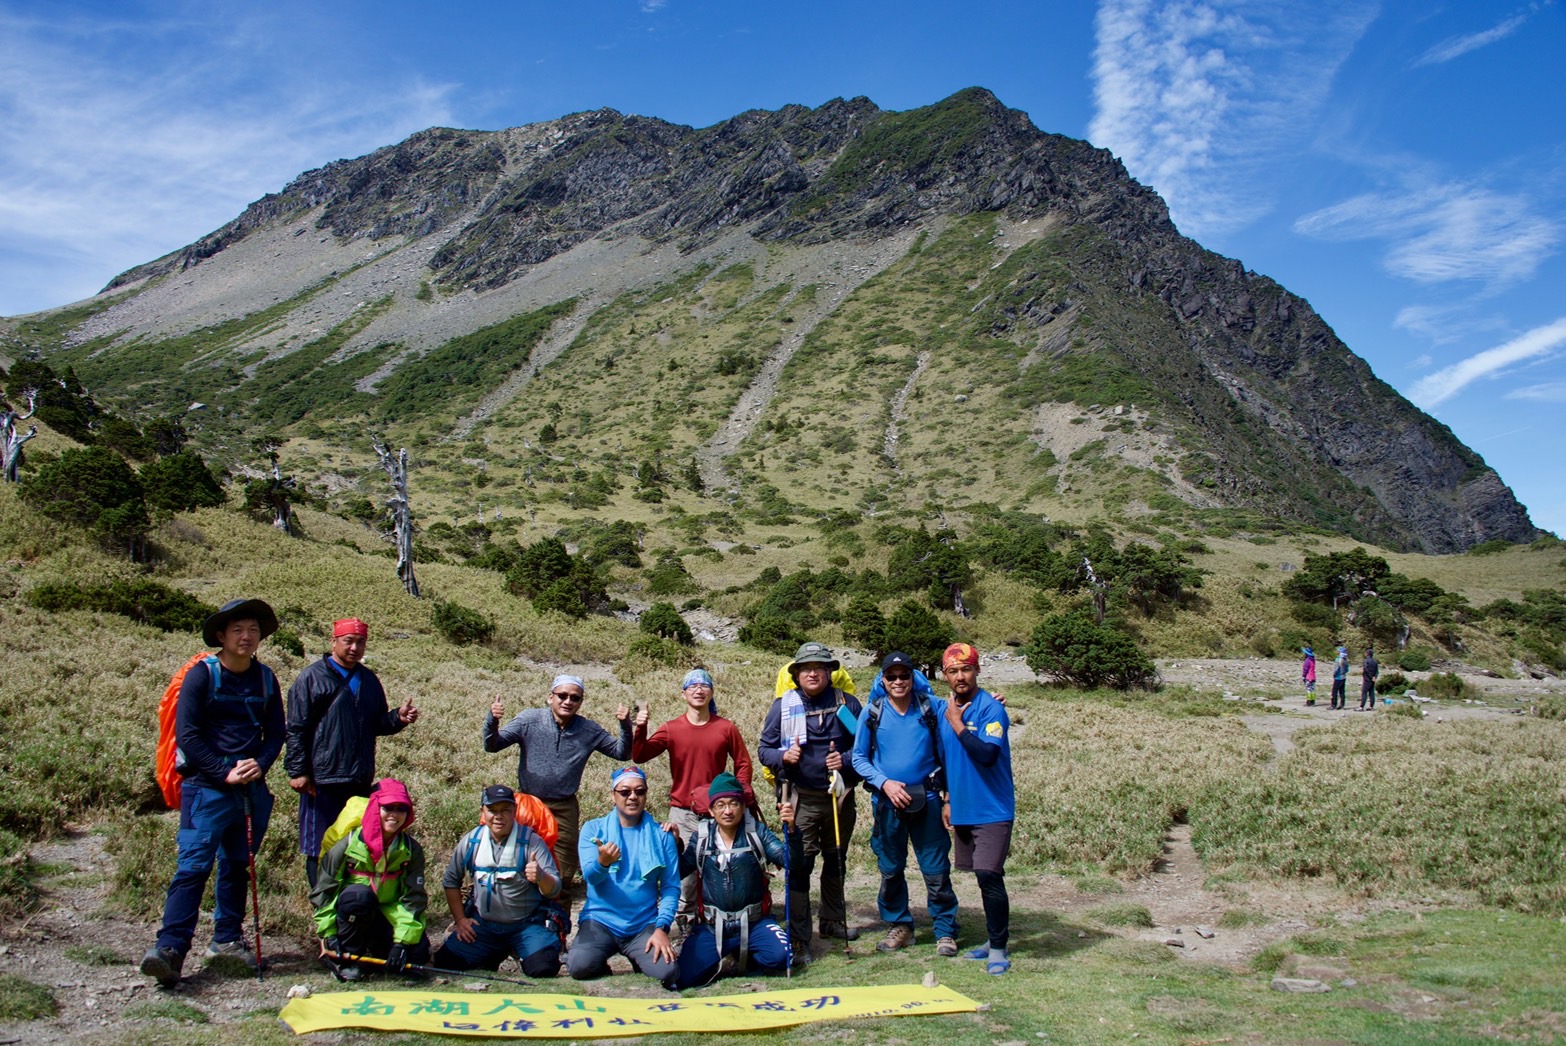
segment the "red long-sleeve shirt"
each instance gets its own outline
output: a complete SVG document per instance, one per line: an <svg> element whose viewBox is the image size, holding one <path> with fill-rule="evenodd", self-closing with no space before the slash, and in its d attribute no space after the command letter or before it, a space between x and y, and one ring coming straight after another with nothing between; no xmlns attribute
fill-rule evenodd
<svg viewBox="0 0 1566 1046"><path fill-rule="evenodd" d="M733 760L735 776L744 784L746 806L755 802L751 785L752 765L740 732L733 722L720 716L712 716L706 724L695 725L682 715L663 724L649 737L644 736L645 727L638 728L633 738L632 759L638 763L644 763L667 751L670 757L672 784L670 796L671 805L692 810L700 815L706 815L709 807L707 791L713 779Z"/></svg>

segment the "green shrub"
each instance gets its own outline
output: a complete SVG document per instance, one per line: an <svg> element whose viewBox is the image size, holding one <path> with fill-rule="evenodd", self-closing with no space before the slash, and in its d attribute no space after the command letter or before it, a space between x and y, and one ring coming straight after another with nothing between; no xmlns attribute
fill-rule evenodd
<svg viewBox="0 0 1566 1046"><path fill-rule="evenodd" d="M85 528L110 551L126 554L136 561L144 557L146 535L150 527L142 485L122 457L98 446L81 449L67 449L57 459L45 463L21 485L21 498L49 517Z"/></svg>
<svg viewBox="0 0 1566 1046"><path fill-rule="evenodd" d="M672 604L665 602L657 602L641 615L638 624L639 629L642 633L672 640L681 646L690 646L694 644L694 636L689 626Z"/></svg>
<svg viewBox="0 0 1566 1046"><path fill-rule="evenodd" d="M688 593L698 590L693 578L683 565L678 555L671 552L665 552L660 554L654 567L647 571L647 591L654 595L674 595Z"/></svg>
<svg viewBox="0 0 1566 1046"><path fill-rule="evenodd" d="M103 585L84 585L68 582L49 582L36 586L27 593L26 600L31 606L44 611L85 610L114 613L167 632L199 632L205 618L214 613L216 609L183 592L148 579L120 580Z"/></svg>
<svg viewBox="0 0 1566 1046"><path fill-rule="evenodd" d="M1409 680L1400 672L1384 673L1378 677L1375 687L1377 694L1401 693L1409 688Z"/></svg>
<svg viewBox="0 0 1566 1046"><path fill-rule="evenodd" d="M1542 718L1560 721L1566 719L1566 695L1554 694L1542 696L1533 707L1533 713Z"/></svg>
<svg viewBox="0 0 1566 1046"><path fill-rule="evenodd" d="M884 633L885 650L902 650L930 673L940 664L942 652L955 638L952 627L932 611L911 600L900 605L886 622Z"/></svg>
<svg viewBox="0 0 1566 1046"><path fill-rule="evenodd" d="M305 657L305 646L299 635L292 629L281 627L268 639L271 644L298 657Z"/></svg>
<svg viewBox="0 0 1566 1046"><path fill-rule="evenodd" d="M149 463L141 468L139 475L148 507L171 512L183 512L202 507L214 507L225 503L227 496L200 456L185 450Z"/></svg>
<svg viewBox="0 0 1566 1046"><path fill-rule="evenodd" d="M1423 712L1419 709L1418 705L1411 701L1401 701L1387 706L1389 714L1410 718L1419 719L1424 718Z"/></svg>
<svg viewBox="0 0 1566 1046"><path fill-rule="evenodd" d="M1447 699L1473 698L1477 692L1456 673L1435 673L1422 683L1419 688L1423 696Z"/></svg>
<svg viewBox="0 0 1566 1046"><path fill-rule="evenodd" d="M648 633L643 633L634 638L627 648L627 659L645 659L659 665L678 668L693 666L696 662L694 652L674 640Z"/></svg>
<svg viewBox="0 0 1566 1046"><path fill-rule="evenodd" d="M1121 689L1154 686L1157 671L1152 661L1140 651L1130 636L1112 625L1096 623L1086 612L1052 614L1039 623L1023 653L1029 666L1036 673L1053 675L1076 687L1087 689L1105 686Z"/></svg>
<svg viewBox="0 0 1566 1046"><path fill-rule="evenodd" d="M34 867L24 841L13 833L0 829L0 916L9 918L25 911L31 904L34 897L33 880Z"/></svg>
<svg viewBox="0 0 1566 1046"><path fill-rule="evenodd" d="M1431 665L1431 659L1428 649L1414 647L1403 651L1398 658L1398 667L1405 671L1428 671Z"/></svg>
<svg viewBox="0 0 1566 1046"><path fill-rule="evenodd" d="M479 612L450 601L437 601L432 606L431 624L447 640L460 646L487 642L493 637L495 626L492 620Z"/></svg>

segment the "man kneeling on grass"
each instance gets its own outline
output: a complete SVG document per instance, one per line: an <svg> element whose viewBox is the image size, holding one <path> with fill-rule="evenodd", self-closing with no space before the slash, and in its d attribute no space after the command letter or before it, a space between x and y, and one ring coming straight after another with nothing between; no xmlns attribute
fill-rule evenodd
<svg viewBox="0 0 1566 1046"><path fill-rule="evenodd" d="M516 957L527 978L552 978L560 969L560 932L564 912L549 901L559 895L561 886L556 864L544 840L528 826L517 823L515 792L505 785L491 785L482 790L480 824L458 843L441 881L453 919L453 929L434 956L433 966L458 970L477 968L495 970L506 957ZM465 875L472 877L472 896L465 905L461 893Z"/></svg>
<svg viewBox="0 0 1566 1046"><path fill-rule="evenodd" d="M616 770L612 776L613 812L582 825L577 849L588 896L579 916L577 934L568 953L568 970L573 979L592 979L609 973L607 959L615 953L623 956L642 972L670 988L679 973L668 932L675 919L680 890L679 855L675 838L644 812L648 789L645 772L634 765Z"/></svg>
<svg viewBox="0 0 1566 1046"><path fill-rule="evenodd" d="M422 965L428 961L430 948L425 929L427 899L424 856L421 846L405 831L415 820L411 799L404 783L387 778L374 785L360 827L351 830L322 855L316 885L310 890L317 930L329 954L345 957L337 972L344 980L357 981L363 973L353 956L383 960L386 971L401 974L409 964Z"/></svg>
<svg viewBox="0 0 1566 1046"><path fill-rule="evenodd" d="M733 774L724 771L714 778L707 792L711 819L700 822L683 844L680 863L682 874L695 877L701 922L683 942L679 957L679 978L674 987L681 989L703 986L717 978L724 957L738 951L740 972L783 973L790 958L788 936L771 913L767 864L784 867L785 848L765 824L746 812L744 784ZM791 826L795 818L792 804L782 804L779 809L784 823Z"/></svg>

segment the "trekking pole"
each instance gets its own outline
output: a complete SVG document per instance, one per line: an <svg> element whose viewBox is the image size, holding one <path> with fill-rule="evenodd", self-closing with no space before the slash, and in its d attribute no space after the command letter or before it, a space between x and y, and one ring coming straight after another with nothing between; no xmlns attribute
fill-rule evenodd
<svg viewBox="0 0 1566 1046"><path fill-rule="evenodd" d="M843 787L840 770L832 770L828 791L833 813L834 835L834 859L839 863L839 875L846 887L846 856L843 851L843 843L841 833L838 790ZM847 939L847 912L845 903L844 920L845 941L844 950L845 958L852 962L850 943ZM829 743L829 751L836 752L835 741Z"/></svg>
<svg viewBox="0 0 1566 1046"><path fill-rule="evenodd" d="M792 846L790 824L783 822L785 849L784 855L785 891L785 926L791 928L791 870L790 851ZM789 936L786 957L786 978L791 980L793 961L793 938ZM791 802L789 784L785 781L780 784L779 798L782 803L787 804ZM797 819L797 806L794 814Z"/></svg>
<svg viewBox="0 0 1566 1046"><path fill-rule="evenodd" d="M251 893L255 939L255 953L257 977L258 981L263 979L262 938L259 904L258 885L255 862L255 848L253 808L251 796L251 786L247 785L242 797L245 819L247 846L248 869Z"/></svg>
<svg viewBox="0 0 1566 1046"><path fill-rule="evenodd" d="M536 986L536 982L525 978L509 978L476 970L454 970L409 962L404 965L404 969L427 974L463 978L472 978L509 984L525 985L531 987ZM357 955L340 952L333 952L325 948L323 943L322 956L347 962L366 963L382 966L387 965L387 960L365 955ZM338 980L345 980L333 966L332 971Z"/></svg>

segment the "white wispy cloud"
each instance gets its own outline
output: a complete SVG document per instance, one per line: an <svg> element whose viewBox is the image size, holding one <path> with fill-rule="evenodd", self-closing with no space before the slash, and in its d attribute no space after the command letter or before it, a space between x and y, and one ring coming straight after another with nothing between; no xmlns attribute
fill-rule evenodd
<svg viewBox="0 0 1566 1046"><path fill-rule="evenodd" d="M1478 353L1421 379L1413 388L1410 399L1420 407L1428 410L1447 400L1475 381L1496 376L1518 363L1549 355L1566 344L1566 316L1550 324L1535 328L1504 344Z"/></svg>
<svg viewBox="0 0 1566 1046"><path fill-rule="evenodd" d="M209 26L182 21L131 25L81 22L0 21L0 198L0 314L65 303L90 293L119 271L183 245L236 216L245 205L303 171L338 157L358 155L431 125L452 122L450 85L413 82L394 85L380 92L298 76L274 63L270 42L248 39L243 27L214 20ZM84 269L98 286L82 287ZM49 278L73 281L51 289Z"/></svg>
<svg viewBox="0 0 1566 1046"><path fill-rule="evenodd" d="M1553 5L1554 0L1541 3L1534 3L1503 20L1489 29L1450 37L1431 47L1413 62L1415 67L1444 63L1503 39L1513 34L1534 14L1542 9Z"/></svg>
<svg viewBox="0 0 1566 1046"><path fill-rule="evenodd" d="M639 5L640 9L643 13L650 14L656 13L664 8L667 4L667 0L640 0Z"/></svg>
<svg viewBox="0 0 1566 1046"><path fill-rule="evenodd" d="M1508 392L1504 398L1514 400L1526 400L1551 403L1566 403L1566 381L1556 381L1521 387Z"/></svg>
<svg viewBox="0 0 1566 1046"><path fill-rule="evenodd" d="M1411 305L1400 308L1393 321L1393 327L1418 335L1435 346L1453 343L1478 335L1507 330L1509 325L1504 316L1492 313L1476 314L1474 301L1469 298L1437 305ZM1421 356L1419 366L1428 366L1432 360L1427 356Z"/></svg>
<svg viewBox="0 0 1566 1046"><path fill-rule="evenodd" d="M1089 139L1121 156L1131 174L1154 187L1170 205L1172 216L1187 235L1209 236L1240 228L1266 212L1273 203L1257 169L1307 134L1308 116L1321 106L1337 70L1378 10L1373 0L1335 0L1313 6L1311 19L1300 18L1298 5L1282 0L1102 0L1098 9L1093 70L1095 113L1089 129Z"/></svg>
<svg viewBox="0 0 1566 1046"><path fill-rule="evenodd" d="M1531 277L1560 241L1562 232L1556 222L1536 212L1533 201L1526 194L1498 192L1463 182L1421 186L1403 186L1390 191L1365 193L1301 217L1293 224L1296 233L1336 241L1376 239L1390 241L1381 263L1390 274L1423 283L1476 279L1500 287Z"/></svg>

